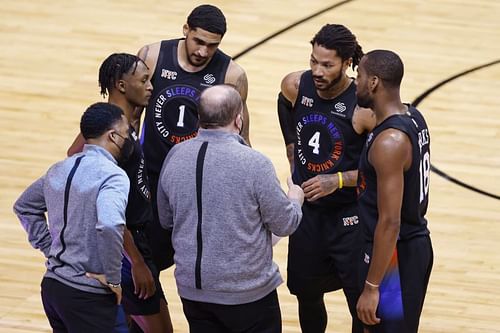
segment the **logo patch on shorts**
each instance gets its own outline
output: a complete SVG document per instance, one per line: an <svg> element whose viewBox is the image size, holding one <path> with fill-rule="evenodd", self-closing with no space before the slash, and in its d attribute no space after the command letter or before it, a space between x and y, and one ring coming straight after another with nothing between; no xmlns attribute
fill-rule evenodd
<svg viewBox="0 0 500 333"><path fill-rule="evenodd" d="M370 262L370 256L366 253L364 253L364 262L367 264L371 263Z"/></svg>
<svg viewBox="0 0 500 333"><path fill-rule="evenodd" d="M343 221L344 226L350 226L357 225L359 223L359 219L357 215L349 217L345 217L344 216Z"/></svg>

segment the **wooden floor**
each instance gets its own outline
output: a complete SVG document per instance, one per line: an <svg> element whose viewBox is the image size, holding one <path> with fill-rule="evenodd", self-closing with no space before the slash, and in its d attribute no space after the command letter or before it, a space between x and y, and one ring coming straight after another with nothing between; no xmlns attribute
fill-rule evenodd
<svg viewBox="0 0 500 333"><path fill-rule="evenodd" d="M25 234L11 210L13 202L24 188L47 169L49 165L63 158L78 129L79 117L88 105L98 100L97 71L102 60L113 51L135 52L144 44L179 36L187 14L198 2L193 1L75 0L18 0L2 1L0 13L0 268L0 333L50 332L40 301L39 285L44 269L42 255L29 246ZM254 148L272 158L282 182L287 177L287 164L275 109L275 101L281 78L288 72L307 68L310 51L309 39L326 23L342 23L351 28L366 51L376 48L388 48L400 53L406 65L402 94L406 101L411 101L432 86L458 73L500 58L500 1L494 0L378 0L355 0L328 11L293 28L254 49L237 60L247 71L250 88L248 103L252 119L251 137ZM421 323L421 332L500 332L500 252L497 245L500 238L500 202L458 186L433 173L429 217L435 253L435 262ZM500 65L493 65L454 80L428 96L420 105L432 131L432 156L434 165L462 181L489 192L500 194ZM225 11L228 22L228 32L221 47L226 53L234 55L271 34L303 18L335 3L322 0L247 0L243 1L213 1ZM327 295L329 318L328 332L349 332L349 321L345 303L340 293ZM176 332L188 332L170 269L162 274L162 282L167 293ZM295 300L282 285L279 290L285 332L299 332ZM275 258L286 275L286 239L275 247Z"/></svg>

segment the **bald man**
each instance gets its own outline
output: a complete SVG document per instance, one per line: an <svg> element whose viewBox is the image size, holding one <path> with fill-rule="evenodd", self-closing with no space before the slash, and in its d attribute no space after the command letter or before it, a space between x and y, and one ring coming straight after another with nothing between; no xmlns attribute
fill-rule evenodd
<svg viewBox="0 0 500 333"><path fill-rule="evenodd" d="M174 261L176 265L175 276L184 311L190 326L190 332L281 332L281 316L276 289L283 281L277 266L272 260L272 233L281 236L288 236L296 230L302 217L301 207L304 197L302 189L290 181L288 195L283 192L271 162L267 157L247 146L241 136L243 103L237 90L227 84L208 88L201 94L199 114L200 129L197 137L174 146L165 160L159 180L158 193L159 218L162 227L172 231L172 241L175 252Z"/></svg>

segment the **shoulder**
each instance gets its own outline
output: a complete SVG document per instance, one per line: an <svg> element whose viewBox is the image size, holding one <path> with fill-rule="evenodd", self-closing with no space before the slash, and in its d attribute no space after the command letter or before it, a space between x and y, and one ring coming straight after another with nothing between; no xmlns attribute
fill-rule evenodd
<svg viewBox="0 0 500 333"><path fill-rule="evenodd" d="M161 41L145 45L138 50L137 56L143 60L152 72L155 69L159 54L161 46Z"/></svg>
<svg viewBox="0 0 500 333"><path fill-rule="evenodd" d="M375 167L378 165L384 165L389 164L393 165L402 164L407 165L408 159L411 159L411 143L410 139L406 133L398 129L393 128L389 128L382 131L375 139L369 151L369 161Z"/></svg>
<svg viewBox="0 0 500 333"><path fill-rule="evenodd" d="M354 111L352 120L353 126L357 133L361 134L366 133L372 131L376 124L376 118L374 113L371 109L367 108L359 107L361 106L356 105Z"/></svg>
<svg viewBox="0 0 500 333"><path fill-rule="evenodd" d="M287 74L282 80L281 83L281 92L288 100L294 104L297 97L299 88L300 82L301 77L305 71L306 70L300 70L302 71L298 71Z"/></svg>

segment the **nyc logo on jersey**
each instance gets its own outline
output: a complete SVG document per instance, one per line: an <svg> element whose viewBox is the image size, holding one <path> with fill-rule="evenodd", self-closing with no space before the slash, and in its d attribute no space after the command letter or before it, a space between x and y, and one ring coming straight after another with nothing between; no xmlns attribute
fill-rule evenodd
<svg viewBox="0 0 500 333"><path fill-rule="evenodd" d="M347 227L348 226L353 226L358 224L359 223L359 219L357 215L353 215L355 216L345 217L343 217L343 225Z"/></svg>
<svg viewBox="0 0 500 333"><path fill-rule="evenodd" d="M304 96L302 96L301 103L303 105L307 107L312 108L313 106L314 100L315 99Z"/></svg>
<svg viewBox="0 0 500 333"><path fill-rule="evenodd" d="M175 71L171 71L166 69L162 69L161 73L161 77L164 78L168 80L176 80L178 73Z"/></svg>

